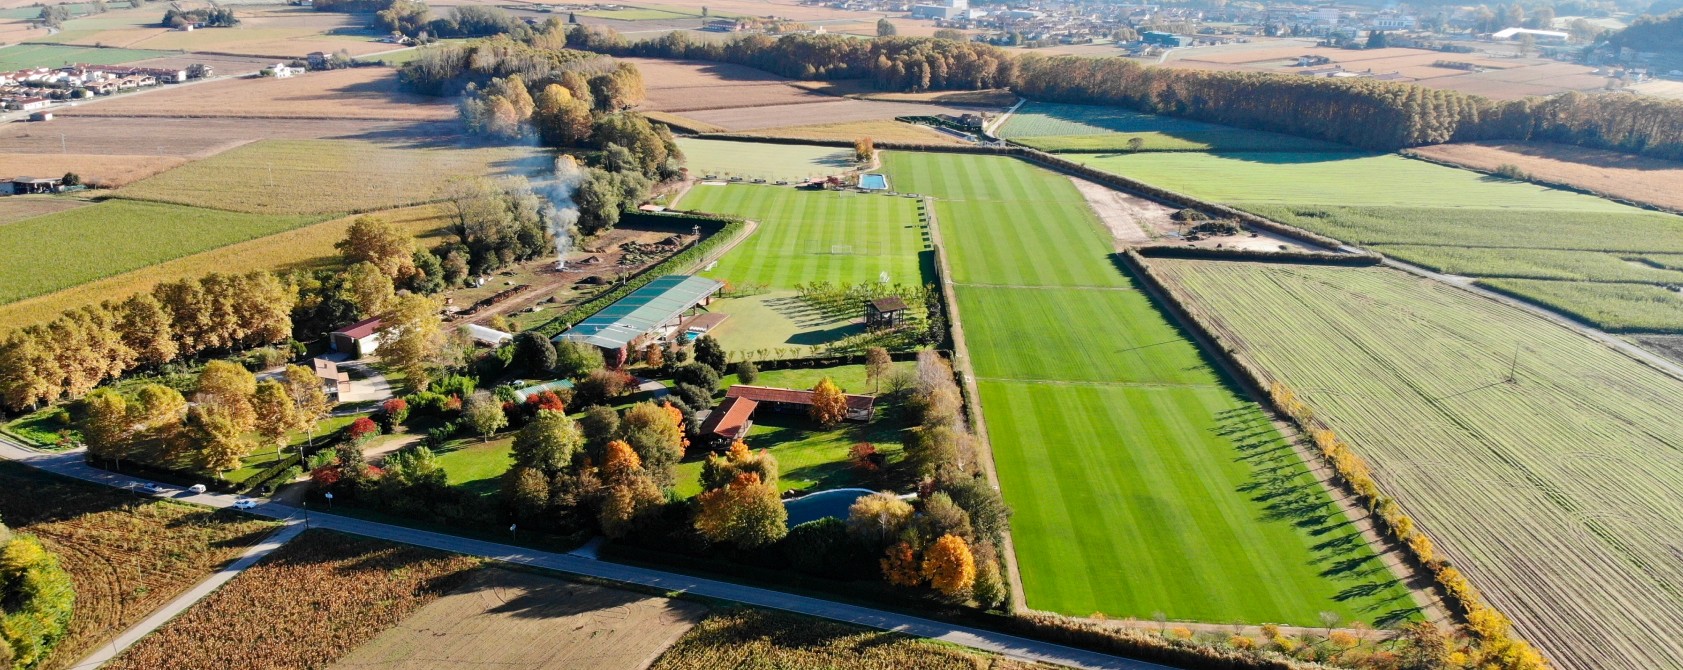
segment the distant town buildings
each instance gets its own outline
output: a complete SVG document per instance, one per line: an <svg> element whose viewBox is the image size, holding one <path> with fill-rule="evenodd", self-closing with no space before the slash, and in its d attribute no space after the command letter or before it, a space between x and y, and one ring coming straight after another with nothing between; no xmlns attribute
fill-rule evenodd
<svg viewBox="0 0 1683 670"><path fill-rule="evenodd" d="M211 75L213 69L209 65L195 64L183 69L78 64L56 68L40 67L0 73L0 108L13 111L33 111L42 109L56 101L71 100L111 94L169 83L178 83Z"/></svg>

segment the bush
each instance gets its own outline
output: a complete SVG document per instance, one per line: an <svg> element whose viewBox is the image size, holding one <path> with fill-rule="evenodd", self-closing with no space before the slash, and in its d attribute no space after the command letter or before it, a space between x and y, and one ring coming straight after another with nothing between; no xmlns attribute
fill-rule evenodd
<svg viewBox="0 0 1683 670"><path fill-rule="evenodd" d="M12 537L0 551L0 583L4 588L3 598L6 606L0 632L11 654L10 667L32 668L43 659L63 636L69 623L75 598L74 586L69 575L60 565L57 557L49 552L36 538L26 535Z"/></svg>
<svg viewBox="0 0 1683 670"><path fill-rule="evenodd" d="M713 407L712 392L691 384L678 383L674 390L675 395L682 400L686 406L696 411L707 410Z"/></svg>
<svg viewBox="0 0 1683 670"><path fill-rule="evenodd" d="M757 379L759 370L753 361L744 360L736 364L735 368L735 372L739 381L745 384L753 384Z"/></svg>
<svg viewBox="0 0 1683 670"><path fill-rule="evenodd" d="M845 521L832 517L827 517L794 526L781 542L780 548L794 570L811 575L841 580L873 579L877 574L876 563L868 550L849 535Z"/></svg>
<svg viewBox="0 0 1683 670"><path fill-rule="evenodd" d="M367 417L359 417L349 426L347 435L350 442L355 445L360 446L364 444L374 437L380 434L380 428L373 420Z"/></svg>
<svg viewBox="0 0 1683 670"><path fill-rule="evenodd" d="M402 398L391 398L380 405L387 424L387 432L393 431L397 425L407 420L410 410L408 402Z"/></svg>
<svg viewBox="0 0 1683 670"><path fill-rule="evenodd" d="M595 369L574 387L574 397L576 405L585 406L600 404L611 404L611 401L624 393L630 380L626 373L605 369Z"/></svg>
<svg viewBox="0 0 1683 670"><path fill-rule="evenodd" d="M448 375L433 382L428 389L432 392L446 396L454 396L460 398L470 397L477 388L477 382L474 378L462 375Z"/></svg>
<svg viewBox="0 0 1683 670"><path fill-rule="evenodd" d="M674 372L673 378L676 383L683 385L687 384L702 388L710 393L717 390L720 382L719 374L714 368L698 361L679 366Z"/></svg>
<svg viewBox="0 0 1683 670"><path fill-rule="evenodd" d="M605 363L600 349L588 344L564 340L555 347L555 373L562 377L572 379L578 379L604 367Z"/></svg>

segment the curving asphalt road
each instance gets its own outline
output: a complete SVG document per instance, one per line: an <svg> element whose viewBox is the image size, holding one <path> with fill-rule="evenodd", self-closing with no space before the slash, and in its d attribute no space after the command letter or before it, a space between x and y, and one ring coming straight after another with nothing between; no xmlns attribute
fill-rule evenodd
<svg viewBox="0 0 1683 670"><path fill-rule="evenodd" d="M947 642L1022 660L1097 670L1169 670L1169 666L1128 659L1015 636L876 609L749 586L597 560L586 555L554 553L311 511L305 516L299 508L267 500L251 511L255 514L291 521L296 528L320 528L624 583L791 612ZM133 490L152 482L91 467L84 462L83 450L49 453L33 450L0 435L0 457L68 477ZM238 497L224 494L191 494L169 485L170 492L158 496L219 508L231 507ZM195 598L181 597L148 619L159 624L190 606Z"/></svg>

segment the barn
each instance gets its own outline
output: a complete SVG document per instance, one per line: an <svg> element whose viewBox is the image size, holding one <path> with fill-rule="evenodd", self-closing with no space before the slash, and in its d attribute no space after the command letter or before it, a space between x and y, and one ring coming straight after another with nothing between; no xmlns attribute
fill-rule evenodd
<svg viewBox="0 0 1683 670"><path fill-rule="evenodd" d="M678 327L692 311L702 309L723 286L722 282L702 277L683 275L668 275L656 279L555 337L556 342L569 341L586 343L602 349L607 360L616 366L627 360L629 350L654 341L660 341L678 335Z"/></svg>
<svg viewBox="0 0 1683 670"><path fill-rule="evenodd" d="M378 332L382 322L377 318L370 318L355 323L330 333L330 345L333 351L345 353L355 357L367 356L376 352L380 343Z"/></svg>

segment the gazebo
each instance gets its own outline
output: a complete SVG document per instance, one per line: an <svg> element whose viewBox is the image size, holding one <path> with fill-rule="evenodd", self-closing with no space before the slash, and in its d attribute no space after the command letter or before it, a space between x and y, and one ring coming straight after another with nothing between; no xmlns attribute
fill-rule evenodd
<svg viewBox="0 0 1683 670"><path fill-rule="evenodd" d="M868 330L893 329L903 325L907 306L901 298L896 296L888 296L868 301L866 305L866 320L865 324Z"/></svg>

